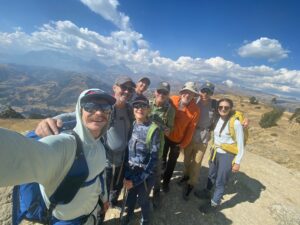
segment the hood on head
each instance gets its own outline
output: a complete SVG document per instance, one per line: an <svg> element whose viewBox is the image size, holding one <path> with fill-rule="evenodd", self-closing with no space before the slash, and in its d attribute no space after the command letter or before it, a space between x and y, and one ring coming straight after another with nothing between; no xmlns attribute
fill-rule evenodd
<svg viewBox="0 0 300 225"><path fill-rule="evenodd" d="M82 100L86 100L90 98L97 98L106 100L109 104L113 105L115 103L115 99L112 96L100 89L92 88L94 89L88 89L82 92L81 93L78 98L75 110L76 114L76 125L74 129L74 130L79 136L83 142L87 144L89 143L93 143L95 140L91 133L89 131L84 125L82 119L82 115L81 104ZM106 131L108 127L109 121L106 126L102 130L100 136L102 136Z"/></svg>

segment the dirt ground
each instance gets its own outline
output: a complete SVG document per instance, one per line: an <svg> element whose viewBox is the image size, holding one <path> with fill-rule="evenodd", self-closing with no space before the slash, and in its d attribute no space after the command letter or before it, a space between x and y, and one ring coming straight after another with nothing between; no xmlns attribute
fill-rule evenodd
<svg viewBox="0 0 300 225"><path fill-rule="evenodd" d="M230 180L220 210L214 214L202 215L197 209L201 201L192 194L187 202L182 199L182 187L178 186L176 182L182 174L183 164L181 154L170 185L171 191L167 194L162 193L162 205L160 210L154 210L152 216L154 225L197 225L218 224L227 225L231 224L242 225L300 225L300 199L299 195L300 179L300 128L299 124L289 122L290 113L285 113L278 123L278 126L266 129L260 128L258 124L260 118L263 113L271 110L270 106L262 105L252 105L248 103L247 98L236 96L230 96L236 102L237 108L245 112L247 116L250 120L249 141L246 147L246 153L241 165L241 171ZM0 224L10 224L11 210L11 187L6 188L0 188ZM0 120L0 127L7 127L21 131L27 130L37 123L37 121L14 121ZM106 218L105 224L110 225L119 224L119 210L115 209L109 209ZM199 189L205 185L208 169L207 160L208 154L206 154L201 171L197 188ZM136 220L134 224L138 224L139 212L139 208L136 211Z"/></svg>

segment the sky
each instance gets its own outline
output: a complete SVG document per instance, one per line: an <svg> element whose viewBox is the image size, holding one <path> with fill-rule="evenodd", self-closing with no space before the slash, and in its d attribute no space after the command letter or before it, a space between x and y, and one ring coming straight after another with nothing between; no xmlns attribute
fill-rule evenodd
<svg viewBox="0 0 300 225"><path fill-rule="evenodd" d="M188 73L200 80L203 75L220 78L227 86L242 85L255 89L300 98L300 18L300 1L292 0L170 0L30 0L23 1L11 0L0 0L0 53L21 54L31 51L51 50L70 54L87 60L94 59L106 65L125 65L136 73L153 73L169 76L183 76Z"/></svg>

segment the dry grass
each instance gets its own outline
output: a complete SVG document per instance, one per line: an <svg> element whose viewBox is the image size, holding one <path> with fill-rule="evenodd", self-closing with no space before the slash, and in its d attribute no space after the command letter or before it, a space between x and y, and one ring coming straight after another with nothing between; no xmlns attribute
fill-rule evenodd
<svg viewBox="0 0 300 225"><path fill-rule="evenodd" d="M34 129L39 122L41 120L27 119L0 119L0 127L2 127L6 128L20 132L22 132Z"/></svg>

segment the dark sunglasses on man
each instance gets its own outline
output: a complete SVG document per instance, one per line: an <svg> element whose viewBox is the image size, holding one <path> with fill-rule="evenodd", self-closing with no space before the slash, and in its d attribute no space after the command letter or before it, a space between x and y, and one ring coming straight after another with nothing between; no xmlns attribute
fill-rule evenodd
<svg viewBox="0 0 300 225"><path fill-rule="evenodd" d="M130 86L122 85L120 85L120 87L123 91L127 91L126 90L131 93L134 91L134 88Z"/></svg>
<svg viewBox="0 0 300 225"><path fill-rule="evenodd" d="M207 88L203 88L202 90L201 88L201 93L205 93L209 95L213 95L213 93L211 92L212 91Z"/></svg>
<svg viewBox="0 0 300 225"><path fill-rule="evenodd" d="M101 111L103 113L107 114L111 113L112 109L112 106L110 104L100 103L91 102L87 102L82 105L82 108L86 111L90 113L95 113L97 111Z"/></svg>
<svg viewBox="0 0 300 225"><path fill-rule="evenodd" d="M144 103L135 103L131 106L133 106L133 108L140 109L144 109L149 108L149 105Z"/></svg>

